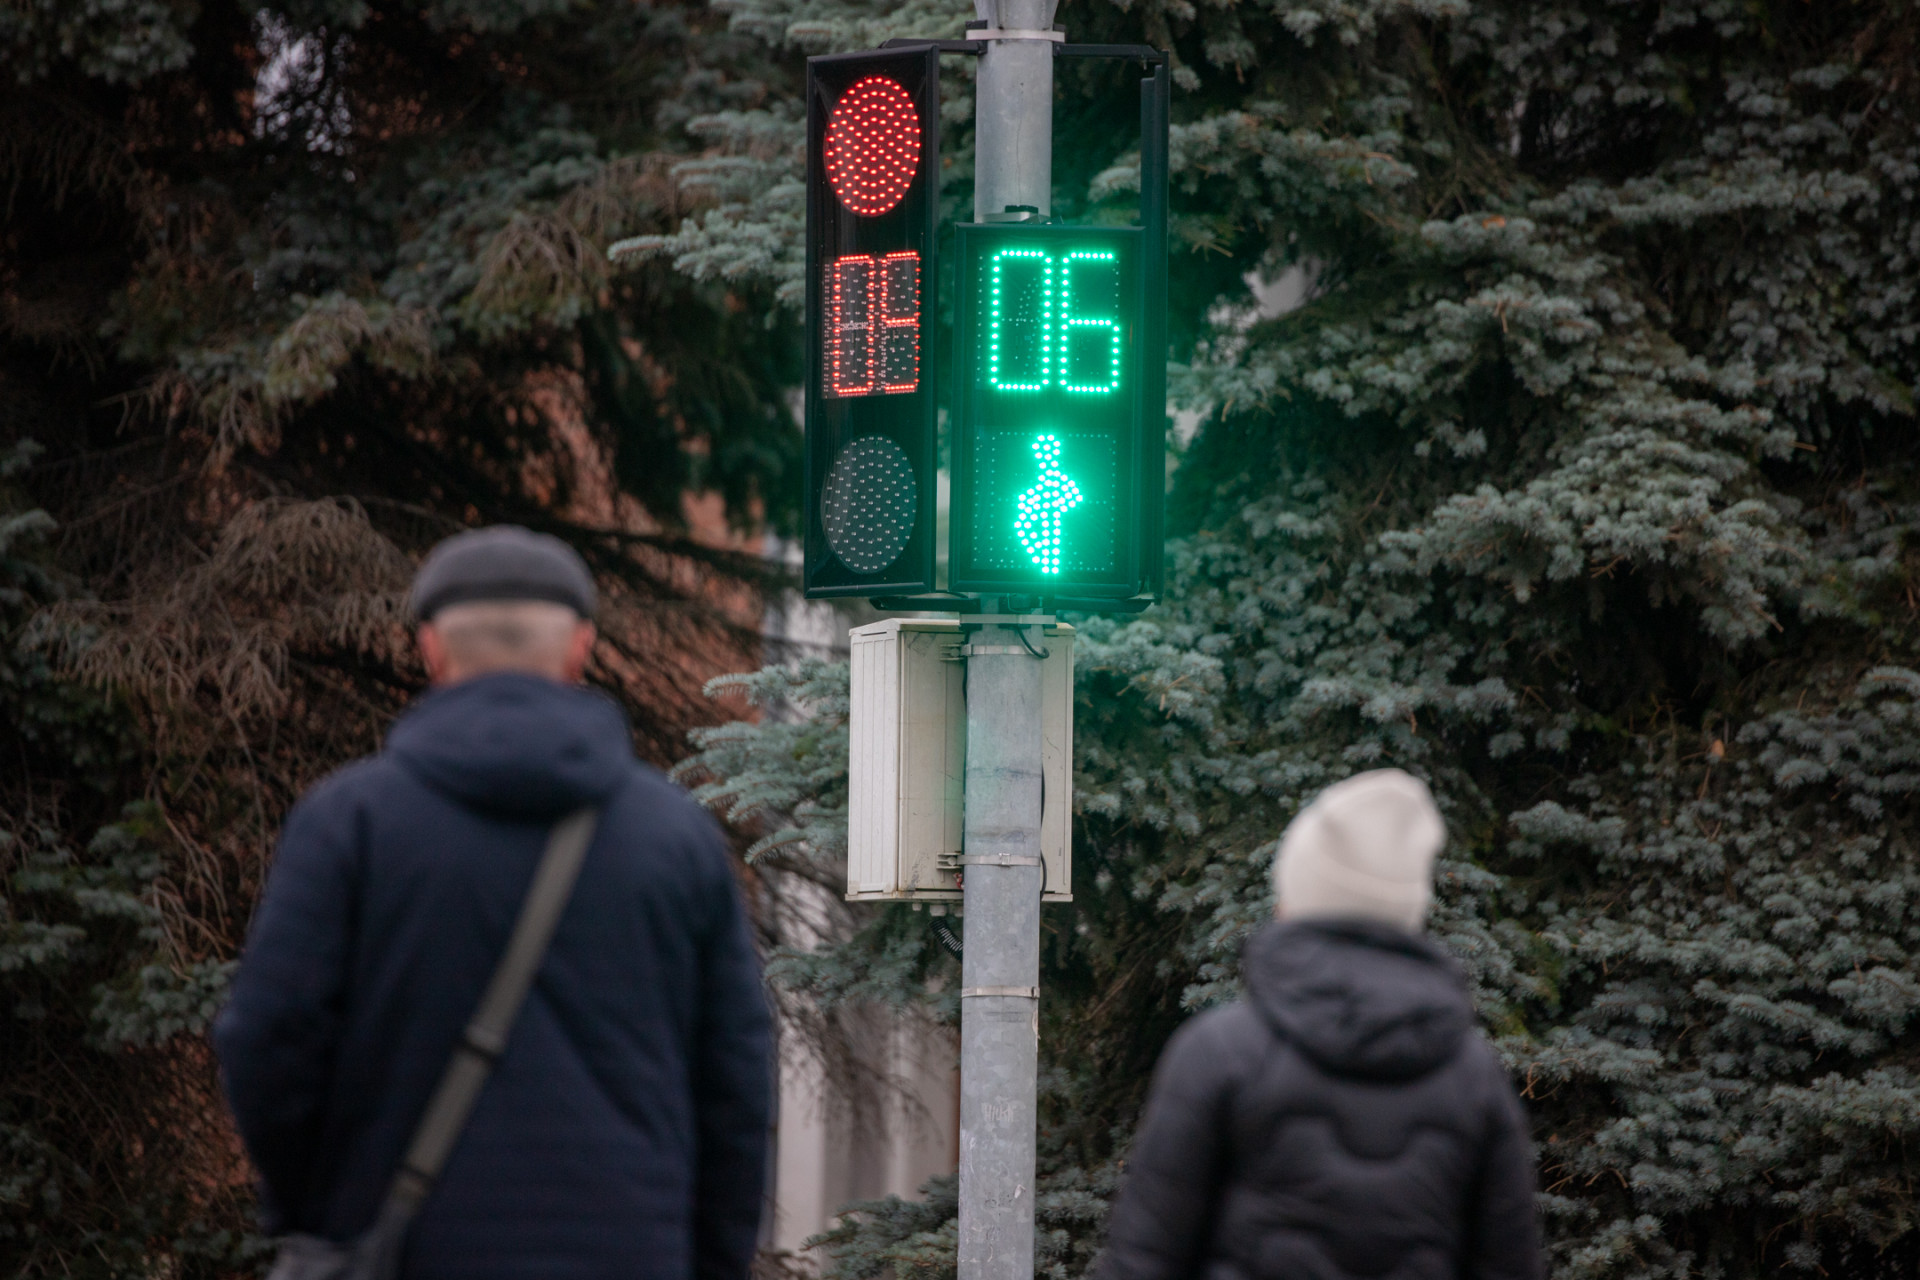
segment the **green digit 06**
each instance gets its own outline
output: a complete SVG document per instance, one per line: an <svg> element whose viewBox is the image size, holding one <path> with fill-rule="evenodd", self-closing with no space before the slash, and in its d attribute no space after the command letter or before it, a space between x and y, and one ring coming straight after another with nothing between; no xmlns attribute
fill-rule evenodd
<svg viewBox="0 0 1920 1280"><path fill-rule="evenodd" d="M1119 302L1118 256L1111 250L1071 250L1059 258L1034 248L1002 247L988 259L987 378L989 388L1007 392L1037 392L1054 385L1071 394L1111 394L1120 386L1123 342L1118 316L1089 312L1117 310Z"/></svg>

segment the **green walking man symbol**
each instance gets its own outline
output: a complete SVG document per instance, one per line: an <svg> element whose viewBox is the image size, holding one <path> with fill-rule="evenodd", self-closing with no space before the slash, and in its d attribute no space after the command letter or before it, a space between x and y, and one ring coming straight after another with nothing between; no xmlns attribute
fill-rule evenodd
<svg viewBox="0 0 1920 1280"><path fill-rule="evenodd" d="M1060 573L1063 515L1084 500L1074 481L1056 466L1063 446L1055 434L1047 433L1035 438L1032 448L1040 470L1039 480L1019 495L1015 530L1023 547L1042 573L1051 575Z"/></svg>

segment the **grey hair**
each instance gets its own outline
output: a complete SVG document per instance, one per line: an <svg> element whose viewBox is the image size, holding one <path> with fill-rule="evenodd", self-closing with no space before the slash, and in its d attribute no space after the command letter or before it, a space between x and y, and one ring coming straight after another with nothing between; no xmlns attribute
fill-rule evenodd
<svg viewBox="0 0 1920 1280"><path fill-rule="evenodd" d="M430 623L441 636L450 658L463 666L488 669L544 670L565 661L568 646L583 619L570 606L545 601L524 600L520 601L472 601L444 606L436 612Z"/></svg>

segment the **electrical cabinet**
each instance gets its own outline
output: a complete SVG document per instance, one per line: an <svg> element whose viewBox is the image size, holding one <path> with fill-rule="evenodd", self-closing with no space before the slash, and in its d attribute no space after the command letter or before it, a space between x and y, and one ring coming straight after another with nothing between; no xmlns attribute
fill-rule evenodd
<svg viewBox="0 0 1920 1280"><path fill-rule="evenodd" d="M960 901L957 860L962 851L967 731L966 727L964 633L956 620L895 618L851 630L851 734L849 768L848 900ZM1032 628L1037 647L1044 647L1041 706L1043 805L1040 839L1046 902L1071 902L1073 627L1056 624Z"/></svg>

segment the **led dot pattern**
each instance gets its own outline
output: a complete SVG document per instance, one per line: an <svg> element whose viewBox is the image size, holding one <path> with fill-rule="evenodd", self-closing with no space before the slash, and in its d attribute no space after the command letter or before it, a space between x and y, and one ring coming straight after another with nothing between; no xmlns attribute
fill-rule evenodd
<svg viewBox="0 0 1920 1280"><path fill-rule="evenodd" d="M979 432L971 449L975 488L963 498L974 517L964 523L955 551L962 561L1000 580L1017 579L1038 586L1099 577L1115 572L1122 552L1118 521L1124 514L1126 471L1116 436L1103 430L1085 431L1050 421L1032 425ZM1043 434L1056 437L1061 447L1053 466L1074 487L1055 496L1078 495L1081 501L1057 513L1061 520L1058 548L1048 539L1042 510L1047 496L1035 444ZM1021 511L1022 495L1037 487L1044 489L1031 513ZM1025 531L1035 544L1030 547L1022 537L1021 517L1029 519Z"/></svg>
<svg viewBox="0 0 1920 1280"><path fill-rule="evenodd" d="M1121 387L1124 340L1118 310L1119 265L1116 253L1102 249L1072 250L1058 258L1038 248L1009 248L998 249L988 261L986 297L986 379L988 388L1002 392L1042 392L1052 385L1071 395L1110 395Z"/></svg>
<svg viewBox="0 0 1920 1280"><path fill-rule="evenodd" d="M910 393L919 386L920 336L919 254L909 250L883 255L844 255L827 265L824 335L827 395L838 397Z"/></svg>
<svg viewBox="0 0 1920 1280"><path fill-rule="evenodd" d="M1120 386L1123 345L1122 326L1113 312L1118 308L1118 256L1111 250L1075 250L1066 254L1061 273L1059 384L1069 394L1110 394ZM1091 306L1098 306L1106 315L1090 316L1083 313Z"/></svg>
<svg viewBox="0 0 1920 1280"><path fill-rule="evenodd" d="M917 506L917 486L909 459L897 443L883 436L864 436L847 443L835 460L821 489L821 521L831 550L849 569L862 574L878 573L894 562L905 548L913 530Z"/></svg>
<svg viewBox="0 0 1920 1280"><path fill-rule="evenodd" d="M894 78L875 74L856 81L834 104L824 136L822 158L832 189L846 208L863 217L878 217L895 207L906 194L918 172L921 147L921 125L914 100Z"/></svg>
<svg viewBox="0 0 1920 1280"><path fill-rule="evenodd" d="M1060 574L1064 514L1083 502L1083 496L1073 480L1057 467L1063 444L1055 434L1045 432L1032 442L1032 452L1040 470L1039 480L1019 495L1015 520L1015 532L1024 550L1042 574L1056 575Z"/></svg>
<svg viewBox="0 0 1920 1280"><path fill-rule="evenodd" d="M1139 228L1020 223L958 225L954 232L955 338L951 489L948 583L954 591L1064 598L1122 598L1138 593L1143 582L1150 485L1160 412L1139 394L1144 379L1155 375L1147 348L1160 334L1147 320L1146 236Z"/></svg>
<svg viewBox="0 0 1920 1280"><path fill-rule="evenodd" d="M990 260L988 286L988 385L1000 391L1041 391L1051 380L1051 344L1054 292L1053 257L1040 249L1008 248L997 251Z"/></svg>

